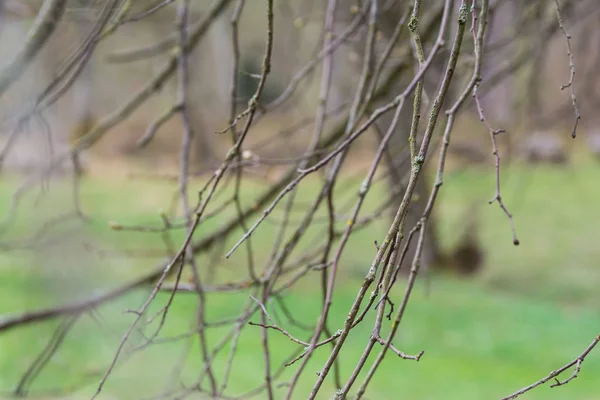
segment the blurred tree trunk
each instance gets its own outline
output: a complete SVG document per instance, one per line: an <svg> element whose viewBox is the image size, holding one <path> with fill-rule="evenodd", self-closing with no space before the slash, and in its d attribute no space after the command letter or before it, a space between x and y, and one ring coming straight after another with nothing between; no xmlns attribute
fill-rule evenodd
<svg viewBox="0 0 600 400"><path fill-rule="evenodd" d="M197 46L191 54L190 66L195 64L195 68L190 69L190 94L189 98L190 120L194 136L194 157L196 165L201 169L209 166L219 158L215 154L216 149L215 142L218 137L209 127L220 126L224 129L227 125L228 105L232 63L231 44L231 35L229 23L229 19L221 16L213 25L206 39ZM210 57L205 56L210 53Z"/></svg>
<svg viewBox="0 0 600 400"><path fill-rule="evenodd" d="M395 201L391 208L396 211L401 203L411 166L409 154L408 139L413 111L413 99L411 95L405 103L393 136L389 144L384 161L388 170L388 187L390 192L394 194ZM386 46L399 22L409 9L408 1L396 1L391 6L389 2L380 2L382 8L385 3L388 8L379 12L378 29L384 40L377 40L380 50ZM419 143L426 123L431 99L435 96L447 58L447 52L443 51L436 56L434 64L427 74L425 81L421 123L419 128L417 144ZM341 71L340 65L348 65L348 54L343 53L347 60L337 59L335 67L338 81L344 80L343 88L336 88L338 98L353 98L364 54L364 39L351 49L360 55L353 71ZM414 199L410 206L405 227L405 236L419 221L426 206L431 188L431 183L426 174L422 174L417 183ZM441 258L436 230L435 216L432 215L427 227L421 262L424 267L435 268ZM372 106L372 110L391 101L406 88L418 67L417 62L410 53L405 74L401 74L386 98ZM438 27L442 8L433 2L425 1L422 7L422 14L431 15L432 10L439 14L429 27L420 27L420 32L427 52L436 36ZM337 19L347 24L352 18L350 11L355 2L349 0L339 3ZM377 121L377 128L382 136L386 133L393 119L393 112L389 112ZM404 260L403 270L408 271L416 249L416 241L414 239ZM406 27L395 48L400 48L410 40ZM343 74L353 73L354 79L343 79ZM338 24L337 35L344 29L343 24ZM381 57L382 51L378 51L374 63ZM346 92L340 95L340 91ZM395 58L394 52L391 57Z"/></svg>
<svg viewBox="0 0 600 400"><path fill-rule="evenodd" d="M404 184L412 166L409 158L408 139L413 111L413 95L405 102L395 133L390 142L385 162L389 172L388 185L390 191L395 194L397 201L393 207L395 211L400 204L405 190ZM435 211L431 216L427 228L421 262L425 268L449 268L463 270L475 270L480 265L456 265L471 262L457 259L458 254L443 254L440 248L437 230ZM423 96L420 125L417 134L417 143L421 142L432 100L437 94L449 56L448 49L443 48L436 56L424 79ZM398 0L394 2L379 2L378 29L384 40L378 40L381 50L389 41L399 22L411 9L413 2L408 0ZM427 56L437 36L443 12L443 2L426 0L422 2L419 18L419 30L427 58ZM414 200L411 204L405 226L405 237L419 220L426 206L433 183L428 174L422 174L417 183ZM486 96L485 108L490 112L491 121L506 122L511 109L511 95L510 86L499 86ZM492 15L493 20L490 25L494 26L491 40L499 40L507 35L505 27L514 15L515 6L508 1ZM412 47L406 61L408 66L405 73L401 74L387 97L372 108L391 102L396 95L406 88L418 67ZM338 20L351 21L350 8L354 5L354 1L346 0L338 5ZM456 17L460 2L455 2L448 30L445 36L446 43L450 43L454 34ZM462 88L459 82L451 86L445 103L441 108L446 109L456 98ZM377 125L381 135L385 134L391 123L393 116L391 112L380 118ZM506 50L494 54L491 60L487 59L488 69L496 69L506 54ZM411 244L403 265L403 270L408 271L416 249L416 240ZM412 41L406 25L396 47L404 47ZM359 60L364 59L364 39L352 48L360 54ZM355 87L345 87L346 94L340 98L352 98ZM437 155L431 152L425 164L430 166ZM353 73L356 77L362 65L356 65ZM336 68L349 62L338 60ZM434 141L442 133L438 130L434 135ZM358 79L351 79L349 84L354 86ZM397 57L397 53L393 53L392 57ZM462 243L458 245L476 245ZM337 33L344 27L340 26ZM472 250L478 252L478 247Z"/></svg>
<svg viewBox="0 0 600 400"><path fill-rule="evenodd" d="M503 81L501 85L497 85L482 96L481 100L482 106L490 123L501 125L504 129L509 129L508 125L511 121L512 107L514 90L513 86L514 76L507 76ZM512 22L517 20L517 5L512 1L505 1L497 6L491 14L486 39L487 44L496 44L513 34L513 30L520 29ZM507 60L511 60L510 53L515 49L511 46L503 46L500 48L487 51L485 55L485 61L483 64L483 73L484 79L493 71L504 66ZM523 6L519 6L522 12Z"/></svg>
<svg viewBox="0 0 600 400"><path fill-rule="evenodd" d="M406 186L400 181L409 174L412 167L408 146L408 138L410 130L413 112L413 96L409 96L401 112L398 125L395 134L390 142L389 151L391 155L388 159L389 179L389 190L397 194L397 202L394 209L399 208ZM422 139L422 135L428 120L427 116L430 109L430 104L438 89L448 56L447 51L441 51L436 57L424 80L420 127L417 133L417 149ZM417 182L412 203L409 209L405 226L405 238L409 232L419 221L426 207L431 189L432 183L425 170ZM435 210L430 217L425 236L422 253L421 263L424 268L435 268L440 266L442 257L439 246L437 231L436 215ZM427 26L420 26L419 30L423 40L426 52L437 35L437 28L440 24L442 12L442 6L436 12L434 3L425 1L422 6L422 11L419 17L420 21L424 20L424 15L436 14L433 25L434 30ZM381 26L382 32L386 38L390 38L394 29L408 9L405 1L397 1L395 7L381 15ZM397 82L396 90L390 92L390 96L385 102L392 101L397 94L406 87L418 68L414 55L411 52L413 66L408 69L409 73ZM413 240L402 267L403 272L408 272L416 250L417 240ZM384 127L389 127L393 117L392 113L388 113L382 121ZM452 92L449 92L449 99L453 99ZM405 41L410 40L406 29L407 36ZM430 156L428 163L433 158Z"/></svg>

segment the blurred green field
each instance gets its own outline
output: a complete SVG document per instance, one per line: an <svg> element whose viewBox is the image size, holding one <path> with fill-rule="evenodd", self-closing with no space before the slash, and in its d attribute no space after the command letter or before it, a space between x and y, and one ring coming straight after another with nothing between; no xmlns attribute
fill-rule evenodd
<svg viewBox="0 0 600 400"><path fill-rule="evenodd" d="M508 222L497 205L486 205L494 190L493 171L459 170L447 175L438 207L442 244L450 249L461 232L465 212L480 212L480 237L487 253L484 271L473 279L437 275L431 276L429 295L420 279L394 344L408 354L426 351L420 362L407 361L388 356L367 393L368 399L498 399L539 379L576 357L600 331L600 278L598 237L600 232L600 187L597 183L598 166L591 164L558 168L513 165L503 177L503 197L513 214L522 246L513 247ZM159 235L110 230L109 220L125 225L160 224L159 209L168 207L174 183L89 179L82 184L82 208L92 219L86 226L75 220L51 230L49 244L35 250L0 251L0 316L81 299L149 269L163 258L150 254L145 258L129 256L128 251L164 251ZM107 367L122 336L133 316L122 311L140 307L150 290L136 291L81 317L59 351L31 388L31 394L50 393L55 389L77 389L66 398L89 398ZM183 382L193 382L202 366L196 335L184 340L161 344L124 356L105 387L101 399L149 398L163 391L173 368L186 355ZM0 336L0 391L7 396L50 338L57 320L4 332ZM333 304L331 329L340 328L375 251L372 240L382 239L387 223L382 221L356 234L347 248ZM0 243L30 236L46 220L72 208L68 182L51 182L46 192L36 190L22 202L14 227L0 237ZM241 394L262 382L263 366L259 328L247 326L241 338L229 386L229 394ZM586 359L579 377L566 386L552 389L546 384L521 398L525 399L597 399L600 395L600 348ZM316 272L291 291L285 302L297 320L311 325L320 313L321 299ZM191 331L197 299L191 293L178 295L160 337L172 337ZM233 295L211 294L206 301L209 322L236 316L248 301L248 292ZM367 342L372 325L368 321L354 329L341 355L342 377L346 379ZM297 399L305 398L328 352L323 347L317 351L295 393ZM277 226L267 221L252 239L259 259L266 257ZM225 282L239 274L246 256L242 249L217 269L216 279ZM297 347L277 332L268 333L273 347L273 366L277 366ZM0 210L8 210L17 180L0 181ZM223 222L218 217L201 226L198 237L209 234ZM242 188L248 200L260 192L261 183L251 183ZM210 343L217 343L227 330L215 327L207 332ZM217 376L222 376L228 345L215 362ZM310 199L312 183L302 185L298 203ZM310 247L322 228L315 226L301 246ZM342 186L352 198L360 185L359 179ZM330 379L319 398L327 399L335 392ZM160 295L152 308L156 311L165 304L168 294ZM368 209L383 191L377 189L368 196ZM294 334L306 338L307 332L285 325ZM143 343L139 334L132 335L131 344ZM405 285L397 285L394 295L399 298ZM286 387L275 389L276 397L285 395ZM278 382L286 382L293 370L282 375ZM200 267L207 266L209 257L200 257ZM181 243L182 234L173 234L174 243ZM191 183L191 191L201 187L200 181ZM226 247L240 236L231 236Z"/></svg>

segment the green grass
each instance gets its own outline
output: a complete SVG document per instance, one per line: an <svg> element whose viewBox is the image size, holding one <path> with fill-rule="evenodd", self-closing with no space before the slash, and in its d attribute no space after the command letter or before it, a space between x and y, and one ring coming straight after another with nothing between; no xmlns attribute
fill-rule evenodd
<svg viewBox="0 0 600 400"><path fill-rule="evenodd" d="M417 285L394 344L408 354L426 351L420 363L387 357L367 392L369 399L497 399L542 377L576 357L600 331L598 248L600 187L596 183L597 167L589 164L564 169L514 166L503 175L503 196L514 217L522 246L513 247L508 222L497 205L486 205L495 188L491 171L457 171L446 176L439 205L442 244L451 249L462 228L466 211L480 213L480 237L487 253L483 274L465 281L447 276L431 276L429 296L422 281ZM108 221L124 224L160 224L159 209L168 208L173 186L160 183L85 181L82 190L82 207L92 218L88 225L73 221L51 231L60 238L34 251L0 252L0 314L4 315L80 299L140 273L159 262L163 257L131 257L128 251L164 251L164 246L158 235L111 231ZM134 317L122 310L140 307L149 292L142 289L99 308L93 316L83 316L32 388L33 393L52 388L80 388L70 398L89 398L114 353L122 335ZM109 380L100 398L145 398L161 391L174 365L187 353L184 382L193 382L202 364L195 335L188 351L182 341L152 346L123 359ZM382 238L386 227L383 220L353 237L344 256L331 314L331 329L340 328L374 253L373 240ZM57 320L5 332L0 337L0 391L9 392L49 339ZM67 183L52 182L49 190L38 203L27 197L11 230L0 237L0 242L30 236L41 222L72 207ZM264 373L259 328L248 326L241 337L229 387L232 393L242 393L260 383ZM586 359L580 376L565 387L551 389L547 384L525 395L523 399L596 399L600 390L600 348ZM296 319L311 325L319 315L321 301L317 275L310 275L285 298ZM160 337L170 337L190 331L197 302L193 295L178 295ZM234 295L215 294L208 297L207 318L213 321L236 316L248 300L247 292ZM365 346L370 333L370 320L353 330L341 357L342 377L347 378ZM328 352L322 347L316 354L296 392L295 398L305 398ZM266 222L252 239L259 258L266 257L276 233L276 225ZM270 332L273 365L277 365L297 347L277 332ZM245 254L242 248L218 269L218 279L225 281L239 275L244 266ZM0 182L0 210L7 210L15 181ZM202 225L198 238L219 227L222 220L215 218ZM246 205L260 192L260 184L245 185ZM299 202L309 202L313 184L306 183L299 195ZM317 225L300 246L309 247L322 230ZM207 332L213 346L227 330L216 328ZM215 361L217 376L222 376L226 352ZM334 392L330 378L319 398L329 398ZM373 207L375 198L383 193L377 188L368 198L367 208ZM353 197L361 182L342 186ZM161 294L152 309L157 311L168 297ZM293 334L304 337L306 333L284 322ZM131 344L142 343L141 335L134 333ZM239 237L240 231L226 242L226 249ZM278 382L286 382L293 371L287 371ZM286 388L278 388L275 398L282 398ZM174 243L181 242L182 233L172 235ZM395 290L395 298L401 297L402 283ZM96 253L89 248L102 248L106 253ZM199 265L206 266L209 259L202 257ZM270 218L275 221L282 213L275 212Z"/></svg>

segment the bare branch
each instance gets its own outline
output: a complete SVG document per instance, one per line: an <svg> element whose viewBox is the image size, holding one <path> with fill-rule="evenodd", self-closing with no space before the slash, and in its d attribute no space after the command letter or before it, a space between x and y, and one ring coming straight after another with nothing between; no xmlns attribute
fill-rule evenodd
<svg viewBox="0 0 600 400"><path fill-rule="evenodd" d="M502 398L502 400L509 400L514 399L531 390L553 379L555 380L555 383L550 386L553 387L561 386L566 384L578 376L581 369L581 366L584 360L600 341L600 335L598 335L580 355L572 361L560 368L552 372L547 376L532 384L523 388L512 394L506 397ZM562 381L558 380L558 376L567 370L574 367L572 375L568 378Z"/></svg>

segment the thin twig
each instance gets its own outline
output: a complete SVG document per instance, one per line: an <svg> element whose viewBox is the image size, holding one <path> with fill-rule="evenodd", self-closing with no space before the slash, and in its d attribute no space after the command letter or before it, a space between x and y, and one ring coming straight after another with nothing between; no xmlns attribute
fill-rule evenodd
<svg viewBox="0 0 600 400"><path fill-rule="evenodd" d="M569 82L565 85L561 85L560 89L563 90L570 87L570 92L572 105L575 116L575 122L572 130L571 137L575 139L578 125L581 116L577 102L574 85L575 69L575 65L574 58L571 47L571 37L565 29L562 17L559 0L555 0L557 20L558 20L560 30L562 31L565 37L567 48L567 52L569 60L569 67L570 73Z"/></svg>

